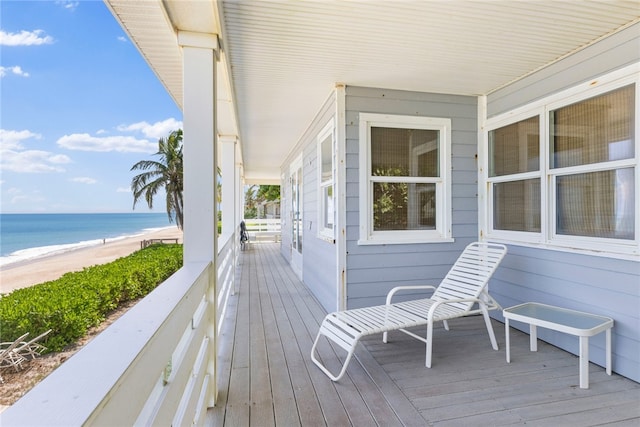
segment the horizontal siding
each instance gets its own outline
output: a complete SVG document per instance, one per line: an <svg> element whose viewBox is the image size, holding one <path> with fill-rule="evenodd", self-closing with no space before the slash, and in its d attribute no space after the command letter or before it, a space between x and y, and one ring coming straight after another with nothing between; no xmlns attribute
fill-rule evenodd
<svg viewBox="0 0 640 427"><path fill-rule="evenodd" d="M640 61L640 23L637 23L583 50L576 53L506 87L494 92L487 97L487 105L488 117L492 117L547 96L606 73Z"/></svg>
<svg viewBox="0 0 640 427"><path fill-rule="evenodd" d="M505 307L515 305L527 301L534 301L610 317L614 319L613 337L613 370L636 381L640 381L640 263L634 262L516 246L512 245L491 286L491 294ZM556 332L540 329L539 338L575 354L579 352L577 338ZM604 367L604 337L595 337L590 340L591 360ZM524 330L528 329L523 325L519 325Z"/></svg>
<svg viewBox="0 0 640 427"><path fill-rule="evenodd" d="M336 106L335 92L332 92L320 109L314 119L309 125L291 153L282 169L285 177L282 187L289 187L289 166L302 152L303 170L303 198L302 202L303 212L303 258L303 281L309 288L327 311L335 310L337 298L336 270L337 266L336 248L334 244L318 237L318 199L317 154L317 136L329 121L335 116ZM291 249L291 231L288 225L283 232L281 251L289 260ZM286 224L290 224L290 204L281 206L282 217L285 218ZM287 189L287 195L291 190Z"/></svg>
<svg viewBox="0 0 640 427"><path fill-rule="evenodd" d="M613 338L613 370L636 381L640 381L640 262L578 254L567 251L537 249L512 245L507 256L492 285L492 293L504 307L528 301L535 301L603 315L614 319ZM640 24L636 24L493 94L488 97L488 107L490 116L503 113L621 67L640 61ZM577 355L578 346L576 337L540 329L540 338ZM592 361L604 366L604 338L599 336L590 339L590 353Z"/></svg>
<svg viewBox="0 0 640 427"><path fill-rule="evenodd" d="M477 101L475 97L411 92L348 86L346 92L346 172L347 302L348 309L383 303L387 293L393 286L432 283L439 283L462 250L468 243L477 239L478 230L477 211ZM452 210L454 243L395 245L358 245L359 231L359 116L360 112L447 118L452 119Z"/></svg>

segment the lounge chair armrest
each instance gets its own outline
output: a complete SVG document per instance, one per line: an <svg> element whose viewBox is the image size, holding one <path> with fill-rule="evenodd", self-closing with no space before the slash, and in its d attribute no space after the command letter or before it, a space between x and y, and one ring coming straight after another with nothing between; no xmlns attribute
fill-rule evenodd
<svg viewBox="0 0 640 427"><path fill-rule="evenodd" d="M386 304L388 305L390 304L393 297L397 292L407 290L421 290L430 289L433 291L437 290L434 286L428 285L413 285L411 286L401 286L395 287L389 291L388 295L387 293Z"/></svg>

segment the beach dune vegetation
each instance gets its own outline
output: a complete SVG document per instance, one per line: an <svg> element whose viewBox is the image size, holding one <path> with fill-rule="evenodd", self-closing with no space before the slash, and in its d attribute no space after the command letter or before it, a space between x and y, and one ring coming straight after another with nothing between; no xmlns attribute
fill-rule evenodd
<svg viewBox="0 0 640 427"><path fill-rule="evenodd" d="M107 264L92 266L76 272L66 273L58 279L30 287L16 290L0 298L0 341L12 341L27 332L33 337L49 329L53 330L42 343L48 348L48 352L59 351L83 337L91 327L99 325L107 315L122 304L145 296L182 266L183 262L182 244L157 244L138 251Z"/></svg>

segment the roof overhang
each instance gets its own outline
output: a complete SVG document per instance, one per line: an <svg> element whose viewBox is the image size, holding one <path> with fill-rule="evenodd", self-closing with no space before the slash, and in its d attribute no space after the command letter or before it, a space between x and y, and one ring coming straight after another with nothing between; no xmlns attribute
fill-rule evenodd
<svg viewBox="0 0 640 427"><path fill-rule="evenodd" d="M217 90L218 134L237 137L240 143L244 175L248 183L279 183L281 166L336 83L403 90L466 95L486 95L639 21L640 13L637 1L578 1L544 0L532 2L467 0L445 1L313 1L225 0L159 1L104 0L178 105L182 108L182 59L177 40L178 30L218 35L221 46Z"/></svg>

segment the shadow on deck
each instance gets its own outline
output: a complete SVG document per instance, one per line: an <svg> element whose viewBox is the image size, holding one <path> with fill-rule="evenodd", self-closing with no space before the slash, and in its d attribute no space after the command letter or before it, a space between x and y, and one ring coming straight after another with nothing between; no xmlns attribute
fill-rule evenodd
<svg viewBox="0 0 640 427"><path fill-rule="evenodd" d="M240 291L230 299L227 322L219 344L219 397L217 406L208 412L208 424L216 426L392 426L533 425L592 426L599 425L640 426L640 385L616 374L608 376L602 367L590 363L590 389L579 389L578 357L540 341L537 353L530 353L528 335L512 330L511 339L512 364L506 364L504 349L504 324L493 320L500 351L492 350L482 318L472 317L450 321L451 331L447 332L440 325L434 329L433 368L424 368L425 345L399 332L391 334L389 344L382 344L381 337L373 336L362 341L344 377L334 384L310 361L310 350L320 323L326 313L313 296L299 280L279 253L279 244L254 245L241 254L237 276ZM336 372L342 353L327 345L321 347L321 358Z"/></svg>

